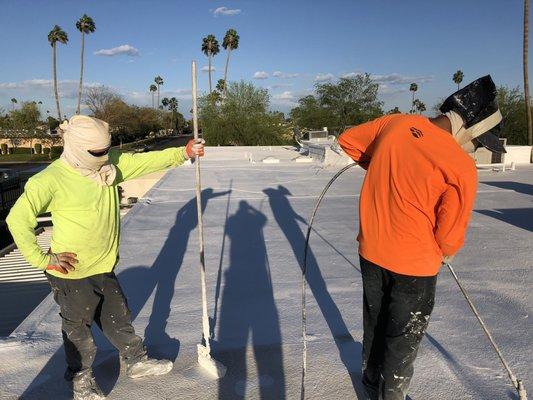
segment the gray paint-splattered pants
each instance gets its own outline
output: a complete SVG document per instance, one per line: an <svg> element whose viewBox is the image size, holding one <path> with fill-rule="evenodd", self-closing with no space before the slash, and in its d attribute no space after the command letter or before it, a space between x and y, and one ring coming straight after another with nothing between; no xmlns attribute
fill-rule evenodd
<svg viewBox="0 0 533 400"><path fill-rule="evenodd" d="M62 332L67 364L66 378L71 379L75 374L90 370L96 353L96 349L91 331L92 322L95 321L104 334L119 351L122 359L128 364L139 360L146 356L146 351L140 337L136 335L131 322L131 315L124 295L115 274L111 272L80 279L64 279L46 274L53 291L54 298L60 307L60 315L62 319Z"/></svg>
<svg viewBox="0 0 533 400"><path fill-rule="evenodd" d="M414 363L419 345L427 328L430 315L433 310L437 277L419 277L396 274L360 257L364 294L364 304L363 313L364 327L363 350L363 382L371 400L404 400L414 371Z"/></svg>

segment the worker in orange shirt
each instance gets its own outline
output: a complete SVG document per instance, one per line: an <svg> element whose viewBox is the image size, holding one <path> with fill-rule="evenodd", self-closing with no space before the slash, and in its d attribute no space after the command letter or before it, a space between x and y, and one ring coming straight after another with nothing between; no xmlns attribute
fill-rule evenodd
<svg viewBox="0 0 533 400"><path fill-rule="evenodd" d="M451 259L462 246L476 194L477 178L475 163L469 155L478 147L483 146L494 152L506 152L494 132L503 120L496 100L496 88L490 76L484 76L448 97L439 109L443 114L433 118L416 115L387 115L347 130L339 137L339 144L352 159L367 170L360 197L360 214L359 251L364 293L363 383L370 400L405 400L411 377L418 347L427 327L434 303L437 275L442 262Z"/></svg>

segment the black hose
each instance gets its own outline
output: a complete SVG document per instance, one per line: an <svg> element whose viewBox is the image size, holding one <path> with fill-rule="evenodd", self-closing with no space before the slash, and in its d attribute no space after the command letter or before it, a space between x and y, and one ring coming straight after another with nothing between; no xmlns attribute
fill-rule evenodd
<svg viewBox="0 0 533 400"><path fill-rule="evenodd" d="M305 243L303 264L302 265L302 294L301 292L302 300L302 329L303 351L302 367L301 386L301 400L305 400L305 378L307 366L307 350L306 327L306 282L307 260L307 256L311 231L315 216L322 201L326 193L335 180L348 169L357 165L356 163L351 163L340 170L335 174L327 184L318 198L314 209L311 215L308 226Z"/></svg>

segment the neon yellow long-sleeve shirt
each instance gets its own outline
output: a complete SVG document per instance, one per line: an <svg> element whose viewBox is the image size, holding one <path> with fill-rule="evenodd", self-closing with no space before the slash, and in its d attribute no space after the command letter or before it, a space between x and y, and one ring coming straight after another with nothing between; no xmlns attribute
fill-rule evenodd
<svg viewBox="0 0 533 400"><path fill-rule="evenodd" d="M120 226L118 184L124 181L181 164L186 160L185 148L181 147L138 154L122 153L111 150L110 159L117 169L117 176L112 186L101 186L89 178L82 176L63 160L57 160L27 181L24 192L12 208L6 220L7 224L16 244L24 257L31 265L43 270L50 264L50 256L38 246L34 231L37 225L37 215L50 211L54 228L50 247L53 253L71 252L77 254L78 263L73 271L65 274L52 270L47 272L60 278L77 279L112 271L117 261L120 232Z"/></svg>

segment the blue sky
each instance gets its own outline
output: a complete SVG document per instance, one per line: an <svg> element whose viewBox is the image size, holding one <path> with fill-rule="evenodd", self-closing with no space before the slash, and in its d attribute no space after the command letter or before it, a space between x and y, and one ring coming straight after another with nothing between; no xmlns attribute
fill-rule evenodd
<svg viewBox="0 0 533 400"><path fill-rule="evenodd" d="M79 78L80 33L75 29L75 22L85 12L95 20L97 30L86 39L84 83L108 85L121 93L127 101L141 105L152 104L148 88L157 74L163 77L162 96L177 96L181 111L187 114L190 107L190 61L196 59L200 68L208 64L200 49L202 38L212 32L221 44L226 29L235 28L240 36L239 49L232 53L228 80L247 80L270 90L271 108L287 112L295 105L299 97L312 93L315 82L336 79L350 73L369 72L381 83L380 96L388 110L396 105L406 112L410 104L409 82L418 82L418 97L430 108L440 99L455 90L450 76L459 68L465 73L464 84L489 72L498 85L522 86L522 34L523 0L454 0L442 1L402 0L330 0L326 1L284 0L233 0L229 1L207 0L186 1L140 0L0 0L0 107L11 109L10 99L43 101L43 111L47 109L55 116L51 79L51 50L46 36L55 23L69 33L69 44L58 48L58 74L63 94L62 105L68 116L74 112L76 82ZM214 82L223 76L225 51L214 58ZM208 89L207 73L202 71L199 75L199 89L204 92ZM115 55L96 55L101 49Z"/></svg>

